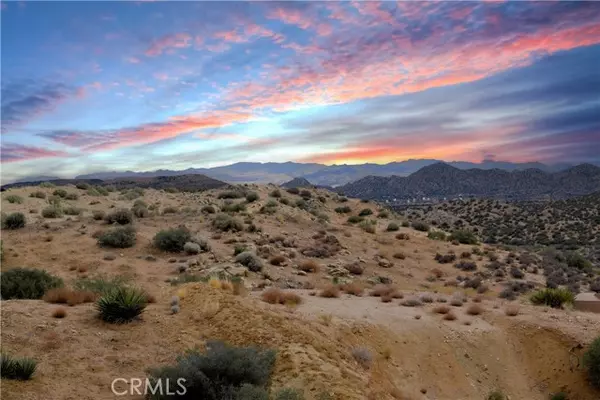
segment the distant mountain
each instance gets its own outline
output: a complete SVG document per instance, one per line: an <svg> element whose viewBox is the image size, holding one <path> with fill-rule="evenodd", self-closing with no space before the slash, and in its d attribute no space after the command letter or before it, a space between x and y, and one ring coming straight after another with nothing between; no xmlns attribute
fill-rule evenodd
<svg viewBox="0 0 600 400"><path fill-rule="evenodd" d="M441 162L434 159L411 159L403 161L384 164L337 165L330 166L316 163L297 163L293 162L277 163L265 163L243 162L212 168L190 168L183 170L158 170L145 172L125 171L100 172L76 176L75 179L100 179L105 180L118 178L172 176L202 174L212 178L230 183L270 183L281 184L297 177L303 177L316 186L329 186L334 187L346 184L368 176L407 176L426 166ZM508 171L521 170L535 168L547 172L556 172L573 166L565 164L547 165L539 163L514 163L501 161L485 160L480 163L476 163L460 161L449 162L448 164L460 169L466 169L477 168L486 170L493 169L500 169ZM26 177L18 181L42 181L37 177Z"/></svg>
<svg viewBox="0 0 600 400"><path fill-rule="evenodd" d="M35 181L39 182L55 180L61 179L61 178L54 176L46 176L43 175L39 176L31 176L19 179L15 181L15 183L20 182L30 182Z"/></svg>
<svg viewBox="0 0 600 400"><path fill-rule="evenodd" d="M510 171L498 169L471 169L463 170L442 162L424 167L407 177L394 176L386 177L369 176L337 188L338 191L352 197L387 200L394 199L407 199L427 197L448 197L463 196L494 197L508 199L538 199L544 197L563 198L591 193L600 189L600 167L589 164L583 164L563 171L550 173L536 168Z"/></svg>
<svg viewBox="0 0 600 400"><path fill-rule="evenodd" d="M138 177L120 178L101 180L103 179L62 179L52 180L53 184L60 186L82 182L85 182L92 185L105 186L114 186L118 189L124 189L136 187L160 189L175 188L181 191L201 191L228 186L227 183L199 174L192 174L188 175L167 176L151 177ZM1 186L1 190L5 190L12 187L19 187L37 185L43 181L35 182L19 182Z"/></svg>
<svg viewBox="0 0 600 400"><path fill-rule="evenodd" d="M282 183L281 187L288 188L312 188L314 185L311 184L307 179L303 178L295 178L283 184Z"/></svg>

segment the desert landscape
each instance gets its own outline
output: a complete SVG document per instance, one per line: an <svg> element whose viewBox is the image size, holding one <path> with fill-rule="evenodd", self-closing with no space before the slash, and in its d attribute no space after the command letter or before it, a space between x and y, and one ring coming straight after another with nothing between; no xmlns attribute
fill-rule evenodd
<svg viewBox="0 0 600 400"><path fill-rule="evenodd" d="M595 385L584 356L600 332L600 314L577 311L568 296L555 303L542 296L541 305L534 304L532 294L545 292L542 256L516 248L484 244L470 231L432 229L428 224L393 212L375 202L350 199L325 189L248 185L229 186L198 192L182 192L176 189L95 187L85 183L57 186L44 182L36 186L13 188L2 193L2 351L5 356L33 358L37 366L31 380L2 380L2 396L7 399L108 399L117 397L111 388L114 379L149 378L151 369L171 365L186 349L206 349L214 339L235 346L274 350L276 355L268 383L258 384L274 399L597 399L600 393ZM580 287L583 292L593 286L599 269L589 266L580 271ZM9 275L20 268L42 270L61 283L45 279ZM128 301L110 297L120 291L137 290L141 298ZM41 289L26 288L34 278L44 282ZM116 388L119 393L130 390L122 380ZM264 398L239 395L230 398ZM134 305L141 308L128 315Z"/></svg>

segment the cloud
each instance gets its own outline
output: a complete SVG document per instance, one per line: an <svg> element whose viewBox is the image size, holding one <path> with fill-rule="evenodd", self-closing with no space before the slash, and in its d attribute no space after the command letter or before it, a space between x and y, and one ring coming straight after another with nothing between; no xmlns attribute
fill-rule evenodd
<svg viewBox="0 0 600 400"><path fill-rule="evenodd" d="M61 103L67 100L78 96L82 96L83 92L82 88L75 88L62 83L51 82L47 83L29 80L6 84L2 86L1 93L2 100L1 105L2 127L2 133L8 132L12 129L24 124L43 114L53 110Z"/></svg>
<svg viewBox="0 0 600 400"><path fill-rule="evenodd" d="M44 148L35 147L31 146L16 144L4 143L3 141L1 148L1 163L9 163L29 160L52 157L63 157L69 155L66 152L57 150L51 150Z"/></svg>
<svg viewBox="0 0 600 400"><path fill-rule="evenodd" d="M175 33L177 34L167 35L162 37L152 42L152 44L145 50L145 55L149 57L154 57L162 54L162 53L171 49L181 48L185 48L190 47L193 39L191 35L187 33Z"/></svg>

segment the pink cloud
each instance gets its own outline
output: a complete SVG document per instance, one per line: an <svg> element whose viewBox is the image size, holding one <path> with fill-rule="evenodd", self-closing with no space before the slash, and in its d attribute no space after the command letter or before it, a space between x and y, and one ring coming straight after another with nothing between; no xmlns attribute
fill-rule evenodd
<svg viewBox="0 0 600 400"><path fill-rule="evenodd" d="M61 151L24 145L14 144L2 143L0 154L1 154L1 163L9 163L43 158L67 156L68 153Z"/></svg>
<svg viewBox="0 0 600 400"><path fill-rule="evenodd" d="M152 43L150 47L145 51L145 56L152 57L160 55L164 52L171 49L188 48L191 44L192 36L187 33L175 33L177 34L163 36Z"/></svg>

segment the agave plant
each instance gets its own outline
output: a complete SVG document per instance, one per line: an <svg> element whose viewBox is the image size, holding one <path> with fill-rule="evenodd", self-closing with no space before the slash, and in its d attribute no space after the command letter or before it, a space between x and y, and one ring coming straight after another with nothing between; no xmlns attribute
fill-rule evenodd
<svg viewBox="0 0 600 400"><path fill-rule="evenodd" d="M148 301L145 292L134 288L126 287L118 287L102 296L97 302L96 306L99 312L100 319L110 323L125 323L130 322L143 313Z"/></svg>
<svg viewBox="0 0 600 400"><path fill-rule="evenodd" d="M32 377L37 367L37 363L34 359L28 358L13 358L12 356L5 354L0 355L1 373L2 378L21 380L28 380Z"/></svg>

